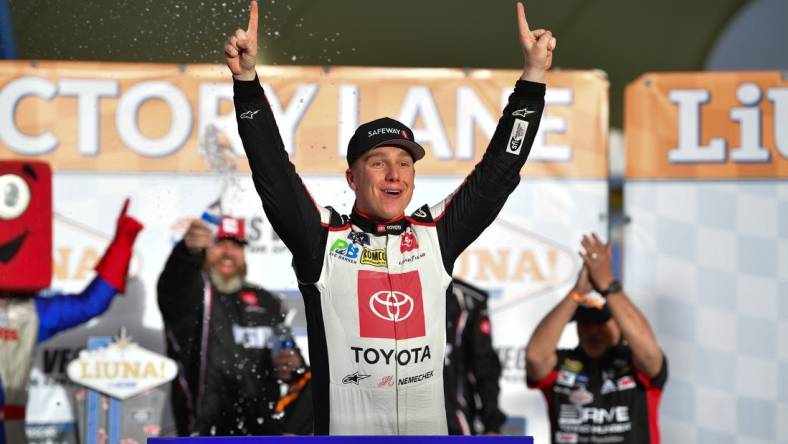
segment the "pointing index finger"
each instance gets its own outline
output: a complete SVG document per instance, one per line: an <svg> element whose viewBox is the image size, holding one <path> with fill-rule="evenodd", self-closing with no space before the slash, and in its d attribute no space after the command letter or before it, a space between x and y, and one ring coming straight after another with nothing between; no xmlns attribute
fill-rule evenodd
<svg viewBox="0 0 788 444"><path fill-rule="evenodd" d="M127 212L130 201L130 198L127 197L124 202L120 215L123 216L125 216Z"/></svg>
<svg viewBox="0 0 788 444"><path fill-rule="evenodd" d="M517 6L518 26L521 35L525 35L531 32L526 19L524 4L518 1Z"/></svg>
<svg viewBox="0 0 788 444"><path fill-rule="evenodd" d="M250 13L248 22L247 33L252 34L256 36L257 32L258 24L258 5L256 0L252 0L249 7L249 13Z"/></svg>

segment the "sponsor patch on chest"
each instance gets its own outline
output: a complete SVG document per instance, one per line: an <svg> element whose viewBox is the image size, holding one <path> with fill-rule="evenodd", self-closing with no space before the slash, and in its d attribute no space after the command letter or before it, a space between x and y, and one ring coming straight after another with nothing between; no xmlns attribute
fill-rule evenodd
<svg viewBox="0 0 788 444"><path fill-rule="evenodd" d="M406 339L426 336L426 330L422 289L419 272L413 271L399 274L361 270L358 273L358 303L360 336L365 338Z"/></svg>
<svg viewBox="0 0 788 444"><path fill-rule="evenodd" d="M363 248L360 258L360 263L377 267L386 267L388 266L386 250L384 249L375 249Z"/></svg>

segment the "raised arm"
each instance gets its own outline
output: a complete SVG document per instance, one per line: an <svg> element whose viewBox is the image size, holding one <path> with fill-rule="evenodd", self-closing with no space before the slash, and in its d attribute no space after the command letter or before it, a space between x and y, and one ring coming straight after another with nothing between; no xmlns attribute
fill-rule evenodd
<svg viewBox="0 0 788 444"><path fill-rule="evenodd" d="M108 309L113 298L117 293L125 291L126 281L134 243L143 226L140 222L127 214L130 199L126 199L117 221L115 236L96 267L97 277L79 294L62 294L46 297L36 297L34 302L40 319L38 342L42 342L60 332L81 324L101 314Z"/></svg>
<svg viewBox="0 0 788 444"><path fill-rule="evenodd" d="M583 267L573 288L540 322L532 334L526 349L526 374L528 381L532 384L536 384L548 375L557 364L557 356L556 349L562 333L566 325L572 318L579 304L576 299L572 297L573 293L584 295L590 292L592 288L589 278L587 269Z"/></svg>
<svg viewBox="0 0 788 444"><path fill-rule="evenodd" d="M650 378L656 377L662 368L664 357L649 323L645 317L624 292L621 288L607 295L607 304L613 317L620 327L623 337L627 340L632 351L633 361L636 367ZM593 233L591 237L585 235L581 243L585 250L581 255L590 273L591 281L597 291L603 292L609 289L614 280L612 269L611 252L610 243L605 244Z"/></svg>
<svg viewBox="0 0 788 444"><path fill-rule="evenodd" d="M201 273L204 264L205 250L212 241L212 233L206 224L199 220L193 220L185 234L183 240L176 244L168 258L157 284L157 297L159 308L166 322L177 321L187 316L195 310L199 310L202 306L204 282Z"/></svg>
<svg viewBox="0 0 788 444"><path fill-rule="evenodd" d="M249 23L246 30L238 29L227 41L224 48L226 62L234 77L234 101L239 133L251 168L253 181L260 197L266 214L274 229L295 257L298 264L304 268L295 270L301 282L314 282L318 278L327 231L320 223L328 224L329 211L316 207L289 159L273 114L255 72L255 63L257 52L258 10L257 2L253 0L250 5Z"/></svg>
<svg viewBox="0 0 788 444"><path fill-rule="evenodd" d="M455 259L495 218L503 206L507 198L519 183L521 170L525 163L537 133L544 105L545 87L544 83L545 73L552 63L552 54L557 42L550 31L541 30L531 31L527 23L523 6L517 3L519 38L524 58L524 68L482 159L454 194L432 209L433 217L437 222L445 268L451 273Z"/></svg>

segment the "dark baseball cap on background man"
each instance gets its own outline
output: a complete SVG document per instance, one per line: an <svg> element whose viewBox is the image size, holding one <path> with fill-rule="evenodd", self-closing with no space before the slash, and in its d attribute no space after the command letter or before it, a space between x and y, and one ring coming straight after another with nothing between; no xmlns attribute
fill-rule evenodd
<svg viewBox="0 0 788 444"><path fill-rule="evenodd" d="M245 237L245 229L244 220L230 216L223 216L218 226L218 230L216 234L216 241L225 240L232 240L242 245L246 245L247 241Z"/></svg>
<svg viewBox="0 0 788 444"><path fill-rule="evenodd" d="M582 305L578 306L571 320L579 322L585 321L595 323L605 323L612 318L612 314L606 303L600 308Z"/></svg>
<svg viewBox="0 0 788 444"><path fill-rule="evenodd" d="M358 127L354 134L349 141L347 153L347 160L349 167L365 153L375 148L383 146L393 146L401 148L407 151L413 157L414 162L424 157L425 151L423 147L414 141L413 135L413 131L405 125L398 121L387 117L384 117L365 123Z"/></svg>

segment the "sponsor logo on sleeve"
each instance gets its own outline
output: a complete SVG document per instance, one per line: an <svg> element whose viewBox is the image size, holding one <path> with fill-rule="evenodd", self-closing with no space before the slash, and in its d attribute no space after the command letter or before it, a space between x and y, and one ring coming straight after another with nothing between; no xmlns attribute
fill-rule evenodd
<svg viewBox="0 0 788 444"><path fill-rule="evenodd" d="M526 109L528 108L523 108L512 112L512 116L525 118L526 117L531 114L535 113L535 111L531 110Z"/></svg>
<svg viewBox="0 0 788 444"><path fill-rule="evenodd" d="M515 119L514 125L507 145L506 152L515 155L519 156L523 145L527 129L529 125L527 121L519 119Z"/></svg>
<svg viewBox="0 0 788 444"><path fill-rule="evenodd" d="M254 117L260 110L251 110L244 112L240 115L240 119L247 119L252 120Z"/></svg>

